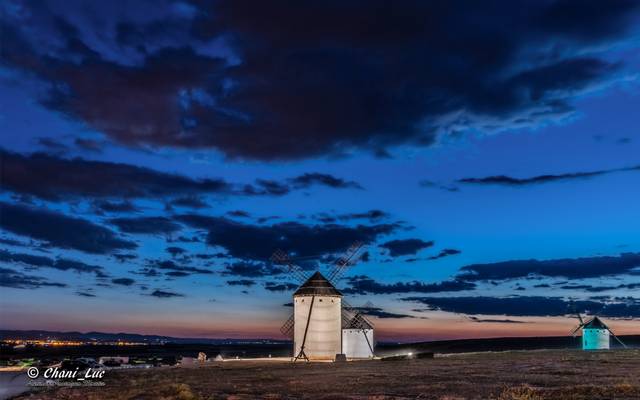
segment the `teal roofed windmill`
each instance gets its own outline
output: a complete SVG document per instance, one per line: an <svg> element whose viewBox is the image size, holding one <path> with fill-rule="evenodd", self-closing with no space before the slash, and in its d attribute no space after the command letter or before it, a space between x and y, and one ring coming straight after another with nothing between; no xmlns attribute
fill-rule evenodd
<svg viewBox="0 0 640 400"><path fill-rule="evenodd" d="M582 350L606 350L610 349L610 338L611 336L621 344L625 349L626 346L610 329L598 316L595 316L586 322L585 323L581 315L577 312L577 316L580 322L578 326L572 331L572 336L575 337L580 329L582 329Z"/></svg>

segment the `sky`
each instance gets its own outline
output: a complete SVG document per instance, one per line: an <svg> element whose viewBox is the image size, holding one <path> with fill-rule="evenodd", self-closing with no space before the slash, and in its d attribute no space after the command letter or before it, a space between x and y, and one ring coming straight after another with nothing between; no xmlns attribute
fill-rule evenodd
<svg viewBox="0 0 640 400"><path fill-rule="evenodd" d="M640 52L640 3L633 1L568 1L324 2L166 1L108 2L7 0L1 3L0 88L0 287L0 329L124 332L207 338L284 338L278 330L291 313L291 295L301 280L269 257L279 248L308 276L317 270L327 274L352 243L363 243L360 260L334 282L351 305L364 308L375 324L377 339L402 341L505 336L568 335L578 323L575 314L602 316L616 334L640 334Z"/></svg>

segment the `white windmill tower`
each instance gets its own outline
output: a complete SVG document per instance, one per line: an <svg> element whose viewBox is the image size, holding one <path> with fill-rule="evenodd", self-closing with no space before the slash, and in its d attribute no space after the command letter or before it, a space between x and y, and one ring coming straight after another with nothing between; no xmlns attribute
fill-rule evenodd
<svg viewBox="0 0 640 400"><path fill-rule="evenodd" d="M280 329L285 336L293 337L294 346L293 351L295 361L299 359L312 360L334 360L337 354L345 354L346 358L373 357L373 325L362 313L345 302L341 293L336 289L335 285L346 269L357 261L364 246L358 242L351 246L343 256L338 259L326 278L318 271L308 278L302 268L292 263L287 254L280 250L276 251L272 257L273 262L287 265L291 275L303 283L293 294L294 312ZM362 351L361 341L367 343L368 352ZM360 340L355 337L354 332L360 332ZM345 336L348 341L345 347Z"/></svg>
<svg viewBox="0 0 640 400"><path fill-rule="evenodd" d="M585 322L579 312L577 314L579 325L572 331L571 335L575 337L580 329L582 329L582 350L606 350L610 349L610 338L611 336L621 344L625 348L627 347L597 315Z"/></svg>

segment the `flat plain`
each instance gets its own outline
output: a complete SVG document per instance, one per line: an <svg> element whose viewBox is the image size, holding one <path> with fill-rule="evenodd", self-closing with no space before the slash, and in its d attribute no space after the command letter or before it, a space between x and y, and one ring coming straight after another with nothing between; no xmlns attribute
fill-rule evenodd
<svg viewBox="0 0 640 400"><path fill-rule="evenodd" d="M449 355L435 358L398 361L382 361L378 360L341 363L295 363L268 361L234 361L216 362L196 367L172 367L143 370L112 370L105 376L105 387L55 388L23 395L19 399L182 399L233 399L238 400L262 398L271 399L435 399L443 400L466 399L530 400L543 399L640 399L640 349L614 351L586 352L575 350L553 350L490 352Z"/></svg>

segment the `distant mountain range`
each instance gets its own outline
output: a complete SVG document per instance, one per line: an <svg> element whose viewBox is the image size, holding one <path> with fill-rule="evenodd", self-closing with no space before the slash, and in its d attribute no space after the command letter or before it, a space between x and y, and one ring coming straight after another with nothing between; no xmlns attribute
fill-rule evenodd
<svg viewBox="0 0 640 400"><path fill-rule="evenodd" d="M73 331L69 332L50 331L40 330L0 330L0 340L10 339L33 340L42 340L51 339L75 341L86 341L109 342L121 341L147 343L153 344L164 343L178 343L223 344L236 343L240 344L245 343L288 343L283 340L259 339L235 339L231 338L223 339L197 338L183 338L155 335L146 335L127 333L117 333L89 332L85 333Z"/></svg>

